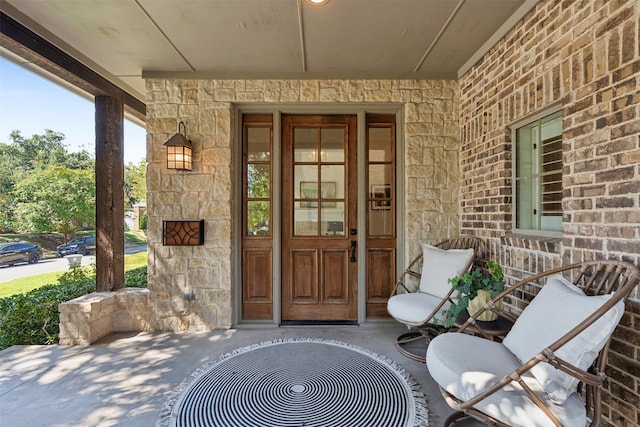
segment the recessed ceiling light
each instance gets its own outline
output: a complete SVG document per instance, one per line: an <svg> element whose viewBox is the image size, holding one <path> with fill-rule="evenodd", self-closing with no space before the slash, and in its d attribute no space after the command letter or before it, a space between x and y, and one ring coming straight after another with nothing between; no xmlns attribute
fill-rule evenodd
<svg viewBox="0 0 640 427"><path fill-rule="evenodd" d="M315 6L324 5L325 5L331 0L307 0L307 2Z"/></svg>

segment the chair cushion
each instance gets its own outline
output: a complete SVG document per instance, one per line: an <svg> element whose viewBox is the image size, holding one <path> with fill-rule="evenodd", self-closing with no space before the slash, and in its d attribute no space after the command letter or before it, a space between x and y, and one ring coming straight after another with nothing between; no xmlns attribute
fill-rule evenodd
<svg viewBox="0 0 640 427"><path fill-rule="evenodd" d="M460 333L446 333L432 339L427 349L426 362L429 373L439 386L461 400L466 401L476 396L489 387L520 366L520 362L503 344L474 336ZM500 390L478 403L475 408L511 426L553 426L551 419L532 401L517 382L511 382ZM586 410L583 402L577 393L573 393L562 405L552 403L534 376L527 375L522 378L561 421L565 427L584 427L587 422Z"/></svg>
<svg viewBox="0 0 640 427"><path fill-rule="evenodd" d="M521 314L504 340L504 344L521 362L525 362L574 328L609 299L611 295L586 296L583 291L560 275L555 275L548 278L547 283ZM587 329L556 351L556 356L584 370L591 365L608 340L624 313L624 302L622 300ZM532 373L543 386L545 390L555 402L561 403L577 389L578 380L546 363L540 363L532 369Z"/></svg>
<svg viewBox="0 0 640 427"><path fill-rule="evenodd" d="M455 277L464 273L474 255L474 251L472 248L466 249L452 249L446 250L430 245L422 243L423 257L423 266L419 289L422 292L437 296L441 299L445 297L451 289L448 279Z"/></svg>
<svg viewBox="0 0 640 427"><path fill-rule="evenodd" d="M415 326L421 325L428 322L433 324L432 319L427 318L437 306L441 302L442 298L420 292L413 293L405 293L392 296L388 301L387 306L387 310L393 318L402 323ZM441 313L437 313L434 317L438 320L442 322ZM443 311L451 304L447 301L443 307Z"/></svg>

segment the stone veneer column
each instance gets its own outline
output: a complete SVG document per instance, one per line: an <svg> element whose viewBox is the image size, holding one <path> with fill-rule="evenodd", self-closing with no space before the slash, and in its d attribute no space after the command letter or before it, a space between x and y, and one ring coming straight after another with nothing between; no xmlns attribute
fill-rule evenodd
<svg viewBox="0 0 640 427"><path fill-rule="evenodd" d="M406 216L405 226L407 258L416 254L422 241L434 241L458 234L459 143L458 108L458 86L456 81L368 80L297 80L289 81L267 80L158 80L147 80L148 182L148 229L149 251L150 327L156 330L205 330L231 327L233 279L231 275L232 255L232 177L231 147L236 139L233 106L234 102L251 103L404 103L404 133L405 155ZM162 245L162 219L205 219L205 245L193 247L166 247ZM175 132L180 121L185 123L188 136L194 143L194 164L192 172L166 170L164 142Z"/></svg>

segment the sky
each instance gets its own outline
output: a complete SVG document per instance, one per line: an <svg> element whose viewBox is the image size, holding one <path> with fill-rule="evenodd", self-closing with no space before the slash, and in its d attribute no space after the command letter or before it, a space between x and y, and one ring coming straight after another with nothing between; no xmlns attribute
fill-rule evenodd
<svg viewBox="0 0 640 427"><path fill-rule="evenodd" d="M95 109L93 103L66 89L41 77L36 74L5 59L0 57L0 142L7 144L11 143L9 136L12 131L19 130L24 138L28 138L35 134L44 134L46 129L65 134L64 142L69 152L77 152L85 149L95 157ZM124 128L124 162L137 164L146 157L146 129L125 119Z"/></svg>

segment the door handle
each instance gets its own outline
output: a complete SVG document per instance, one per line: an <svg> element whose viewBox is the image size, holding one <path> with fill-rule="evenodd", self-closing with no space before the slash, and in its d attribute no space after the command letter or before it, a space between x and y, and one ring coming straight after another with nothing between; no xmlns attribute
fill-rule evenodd
<svg viewBox="0 0 640 427"><path fill-rule="evenodd" d="M350 261L351 263L355 263L356 261L356 255L357 241L353 240L354 241L350 241L350 245L351 251Z"/></svg>

